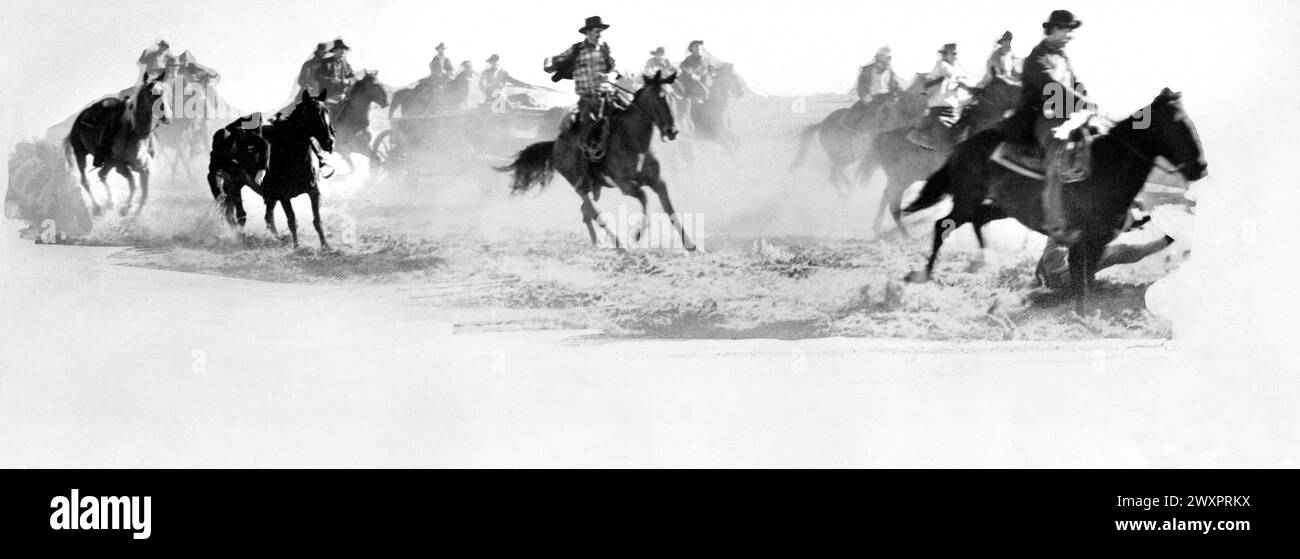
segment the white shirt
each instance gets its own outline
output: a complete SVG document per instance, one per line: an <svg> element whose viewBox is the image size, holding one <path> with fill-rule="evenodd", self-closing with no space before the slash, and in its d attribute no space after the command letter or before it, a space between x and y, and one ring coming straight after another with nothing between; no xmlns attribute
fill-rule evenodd
<svg viewBox="0 0 1300 559"><path fill-rule="evenodd" d="M870 76L869 94L873 96L890 93L890 83L893 73L892 69L888 69L883 72L877 73L873 71L869 72Z"/></svg>
<svg viewBox="0 0 1300 559"><path fill-rule="evenodd" d="M926 105L931 108L941 107L961 108L963 99L959 85L965 82L967 75L964 69L959 64L950 64L943 60L939 60L934 68L926 77L927 82L942 78L942 82L932 88Z"/></svg>

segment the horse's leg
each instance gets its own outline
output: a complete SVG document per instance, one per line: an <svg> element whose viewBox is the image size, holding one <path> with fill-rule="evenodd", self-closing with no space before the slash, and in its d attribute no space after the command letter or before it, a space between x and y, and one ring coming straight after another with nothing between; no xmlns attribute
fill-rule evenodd
<svg viewBox="0 0 1300 559"><path fill-rule="evenodd" d="M135 178L130 169L124 166L118 166L114 167L118 174L128 179L129 191L128 198L125 204L118 213L122 216L126 216L129 212L134 200L136 191L136 183Z"/></svg>
<svg viewBox="0 0 1300 559"><path fill-rule="evenodd" d="M948 232L962 225L953 218L953 213L948 216L935 222L932 244L932 252L928 259L924 272L916 271L911 272L905 277L905 281L912 283L926 283L931 280L939 252Z"/></svg>
<svg viewBox="0 0 1300 559"><path fill-rule="evenodd" d="M298 233L297 229L296 218L292 204L292 199L286 198L281 201L291 235L293 248L297 249L299 245Z"/></svg>
<svg viewBox="0 0 1300 559"><path fill-rule="evenodd" d="M640 184L633 184L633 188L630 192L625 190L629 194L640 202L642 213L642 219L636 230L632 232L631 241L637 244L641 242L643 234L649 226L648 201L647 196Z"/></svg>
<svg viewBox="0 0 1300 559"><path fill-rule="evenodd" d="M969 266L967 271L970 273L976 273L982 270L986 263L986 243L982 231L983 227L993 220L990 214L992 206L981 204L976 207L974 217L972 223L979 247L979 251L976 257Z"/></svg>
<svg viewBox="0 0 1300 559"><path fill-rule="evenodd" d="M247 219L247 215L243 205L242 196L242 191L243 185L236 183L231 191L226 196L226 203L230 209L227 211L228 215L233 211L233 216L232 225L237 225L242 235Z"/></svg>
<svg viewBox="0 0 1300 559"><path fill-rule="evenodd" d="M598 244L597 236L592 223L594 222L602 228L615 245L615 248L622 249L620 241L615 233L600 215L591 198L590 194L586 192L580 192L579 194L583 201L581 208L584 218L584 222L588 229L594 245Z"/></svg>
<svg viewBox="0 0 1300 559"><path fill-rule="evenodd" d="M319 237L322 249L328 249L330 248L323 231L322 222L320 216L320 195L319 191L313 191L308 193L313 217L313 226Z"/></svg>
<svg viewBox="0 0 1300 559"><path fill-rule="evenodd" d="M1069 248L1069 267L1071 291L1075 299L1075 312L1082 317L1086 313L1089 282L1089 277L1092 272L1091 267L1092 263L1088 257L1089 247L1093 240L1084 237Z"/></svg>
<svg viewBox="0 0 1300 559"><path fill-rule="evenodd" d="M108 173L112 170L112 167L108 165L103 165L100 169L97 174L100 182L106 192L106 201L104 205L104 209L110 210L114 208L114 204L111 187L108 185L107 180Z"/></svg>
<svg viewBox="0 0 1300 559"><path fill-rule="evenodd" d="M137 215L142 211L147 201L149 193L149 185L151 173L148 163L143 163L137 171L140 176L140 200L136 210Z"/></svg>
<svg viewBox="0 0 1300 559"><path fill-rule="evenodd" d="M101 215L102 209L95 198L86 175L86 169L85 154L74 148L74 155L78 168L80 178L80 182L91 204L93 213L96 216Z"/></svg>
<svg viewBox="0 0 1300 559"><path fill-rule="evenodd" d="M691 242L675 211L669 197L666 183L658 174L657 166L653 174L653 178L649 181L649 185L656 194L664 211L669 215L670 220L682 239L683 247L689 252L693 252L697 250L696 245Z"/></svg>
<svg viewBox="0 0 1300 559"><path fill-rule="evenodd" d="M273 237L279 237L274 218L274 210L277 203L277 199L264 195L263 197L266 208L265 221L267 228Z"/></svg>

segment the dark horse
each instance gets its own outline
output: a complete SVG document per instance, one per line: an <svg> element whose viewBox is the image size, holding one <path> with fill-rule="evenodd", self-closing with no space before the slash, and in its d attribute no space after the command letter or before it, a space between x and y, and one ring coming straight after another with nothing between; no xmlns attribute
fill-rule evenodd
<svg viewBox="0 0 1300 559"><path fill-rule="evenodd" d="M227 218L242 227L247 219L242 204L242 187L247 186L263 197L266 207L266 224L273 235L278 235L274 223L274 209L277 203L282 204L292 236L293 246L298 247L297 223L291 200L302 194L309 195L313 216L313 225L320 239L322 248L329 248L320 220L317 165L314 159L313 139L327 152L334 149L334 133L328 110L324 103L326 92L322 90L315 99L304 90L300 101L287 118L259 125L259 117L243 117L214 134L208 181L212 193L223 206Z"/></svg>
<svg viewBox="0 0 1300 559"><path fill-rule="evenodd" d="M390 118L400 111L402 117L427 116L434 113L454 110L467 100L473 75L469 72L462 72L454 78L440 83L429 77L423 78L413 86L394 92L389 110Z"/></svg>
<svg viewBox="0 0 1300 559"><path fill-rule="evenodd" d="M337 153L342 156L349 166L351 174L355 172L355 166L348 155L361 154L368 157L372 168L376 168L381 162L371 146L372 138L369 128L370 122L370 105L375 104L382 108L389 107L388 94L377 78L378 72L367 71L362 78L351 85L340 102L331 107L332 119L335 125Z"/></svg>
<svg viewBox="0 0 1300 559"><path fill-rule="evenodd" d="M966 106L960 119L948 138L939 138L937 150L926 150L906 140L913 127L898 128L878 135L864 154L858 168L859 178L864 181L877 169L883 169L888 181L874 220L873 230L878 236L883 230L883 219L887 207L901 234L906 237L910 236L901 219L901 203L907 188L918 181L924 180L947 159L953 148L965 138L977 134L998 124L1008 112L1015 109L1020 99L1021 87L996 79L976 94L971 103Z"/></svg>
<svg viewBox="0 0 1300 559"><path fill-rule="evenodd" d="M879 132L914 125L924 116L925 110L924 88L925 74L918 74L914 79L910 88L879 107L878 111L854 127L846 123L846 119L852 115L853 107L835 110L821 122L808 126L803 130L799 149L791 166L792 170L801 167L806 158L809 146L814 136L818 136L830 160L830 183L842 193L848 194L849 181L844 175L844 170L850 165L862 159L862 154L869 151L873 137Z"/></svg>
<svg viewBox="0 0 1300 559"><path fill-rule="evenodd" d="M570 182L582 200L581 210L584 222L594 245L599 241L593 223L599 224L618 245L617 237L599 215L593 201L593 194L598 201L600 189L606 187L616 188L641 202L643 212L647 211L647 197L643 189L646 185L653 190L681 237L685 250L694 251L696 247L687 237L669 198L666 184L660 174L660 163L650 150L655 127L659 128L665 140L674 139L677 133L673 116L667 99L668 87L676 80L676 73L665 78L658 72L653 76L647 77L628 107L611 115L605 157L600 163L589 164L579 145L580 140L571 129L561 133L557 140L530 145L519 153L513 164L496 170L513 174L512 190L516 193L523 193L533 187L548 185L556 169ZM639 240L648 219L633 236L634 241Z"/></svg>
<svg viewBox="0 0 1300 559"><path fill-rule="evenodd" d="M736 73L732 64L721 64L715 70L712 77L712 84L707 95L690 109L689 113L694 126L694 133L698 138L720 143L729 151L734 151L740 140L733 130L730 112L731 102L744 96L745 88L740 78Z"/></svg>
<svg viewBox="0 0 1300 559"><path fill-rule="evenodd" d="M135 196L136 184L133 172L139 175L141 192L137 213L143 208L148 196L150 167L154 152L153 132L158 125L168 123L170 109L164 83L160 81L161 76L152 77L145 73L143 82L130 99L107 98L94 103L78 114L64 143L79 171L81 184L90 200L95 216L103 212L91 191L86 175L86 155L93 155L102 162L98 176L106 191L108 209L113 207L112 195L106 181L109 171L114 170L127 179L130 188L128 200L120 213L124 216L128 214ZM105 135L111 127L114 132L109 153L99 153Z"/></svg>
<svg viewBox="0 0 1300 559"><path fill-rule="evenodd" d="M1197 131L1181 105L1181 95L1165 88L1149 107L1115 126L1109 134L1098 138L1092 143L1091 177L1065 186L1062 202L1068 230L1076 233L1068 235L1070 287L1076 298L1076 309L1082 314L1088 289L1096 273L1102 252L1124 227L1128 210L1156 164L1157 156L1171 161L1188 181L1198 181L1208 174ZM947 233L966 223L972 223L982 251L984 244L981 228L991 221L1012 217L1032 229L1045 233L1042 223L1042 182L1015 173L988 159L1005 137L999 129L990 129L959 145L947 163L930 177L918 198L905 211L911 213L934 205L947 195L953 196L954 206L951 214L935 223L932 251L924 272L912 272L907 279L913 282L929 282L941 246ZM983 203L991 184L998 183L1001 195L995 207Z"/></svg>

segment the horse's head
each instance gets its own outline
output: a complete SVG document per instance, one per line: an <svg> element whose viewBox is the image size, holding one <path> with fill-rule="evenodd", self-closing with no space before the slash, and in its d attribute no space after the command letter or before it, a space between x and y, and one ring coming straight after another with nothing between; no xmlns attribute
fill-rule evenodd
<svg viewBox="0 0 1300 559"><path fill-rule="evenodd" d="M643 86L636 94L632 102L633 107L648 114L654 125L658 127L665 140L674 140L678 132L668 99L670 91L668 87L676 81L677 76L675 72L666 77L662 76L662 71L656 71L654 75L645 77Z"/></svg>
<svg viewBox="0 0 1300 559"><path fill-rule="evenodd" d="M327 93L323 88L317 97L312 97L307 91L303 91L300 102L294 108L287 121L304 132L309 137L316 139L322 149L332 152L334 144L334 132L329 111L324 102Z"/></svg>
<svg viewBox="0 0 1300 559"><path fill-rule="evenodd" d="M165 75L161 73L156 76L151 76L147 73L143 76L143 81L132 100L132 123L136 131L141 134L147 134L153 130L160 124L166 124L170 122L171 114L170 92L164 80Z"/></svg>
<svg viewBox="0 0 1300 559"><path fill-rule="evenodd" d="M1179 172L1189 181L1198 181L1207 175L1208 165L1203 155L1202 146L1195 126L1183 108L1181 101L1181 93L1175 93L1166 87L1150 106L1150 121L1151 131L1157 139L1159 155L1175 164Z"/></svg>
<svg viewBox="0 0 1300 559"><path fill-rule="evenodd" d="M380 108L386 108L390 105L387 92L377 78L378 71L364 71L363 77L354 84L349 95L358 97L363 100L366 104L373 103L377 104Z"/></svg>

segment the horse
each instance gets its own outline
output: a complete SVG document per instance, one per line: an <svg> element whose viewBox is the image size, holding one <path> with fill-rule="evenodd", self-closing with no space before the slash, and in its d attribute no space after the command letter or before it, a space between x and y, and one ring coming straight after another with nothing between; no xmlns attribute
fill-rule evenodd
<svg viewBox="0 0 1300 559"><path fill-rule="evenodd" d="M872 139L877 132L913 125L923 117L925 111L924 90L925 74L917 74L908 89L900 93L881 106L878 111L855 127L847 124L845 120L852 115L853 107L835 110L819 123L810 125L802 131L800 145L791 169L797 169L804 163L812 137L817 135L830 160L830 183L843 194L847 194L851 182L844 175L844 169L862 158L862 154L869 150Z"/></svg>
<svg viewBox="0 0 1300 559"><path fill-rule="evenodd" d="M370 105L375 104L382 108L387 108L389 104L388 94L377 78L378 72L366 71L361 79L351 85L341 101L331 107L331 117L336 129L336 145L337 151L349 165L351 175L355 170L355 166L349 156L353 154L361 154L368 157L372 168L378 167L381 162L378 156L371 147L372 137L369 130L370 120Z"/></svg>
<svg viewBox="0 0 1300 559"><path fill-rule="evenodd" d="M393 117L400 111L402 117L424 116L443 111L454 110L467 101L473 74L468 72L462 72L452 79L439 83L431 77L422 78L415 85L394 92L389 109L389 118Z"/></svg>
<svg viewBox="0 0 1300 559"><path fill-rule="evenodd" d="M335 138L329 110L324 103L326 91L322 90L315 98L304 90L299 101L288 117L260 126L253 117L244 117L229 125L214 136L212 158L210 163L209 184L213 194L222 205L228 220L233 214L242 228L245 220L241 194L242 187L247 186L262 197L266 206L266 224L273 235L278 235L274 222L274 209L277 203L282 204L292 236L293 248L299 247L296 218L290 200L305 193L309 196L313 215L313 225L320 239L322 248L329 248L320 219L318 177L312 144L313 140L328 152L333 151ZM267 145L258 144L263 139Z"/></svg>
<svg viewBox="0 0 1300 559"><path fill-rule="evenodd" d="M738 145L739 138L732 129L732 122L730 116L730 105L733 99L742 98L746 91L741 79L736 73L732 64L721 64L714 71L710 88L707 95L690 109L689 114L695 133L702 139L718 142L730 152L734 152Z"/></svg>
<svg viewBox="0 0 1300 559"><path fill-rule="evenodd" d="M874 233L879 236L883 231L883 219L887 207L900 233L910 239L910 235L902 221L901 205L906 189L911 185L922 180L942 165L955 146L965 137L974 135L996 125L1019 104L1021 87L998 78L975 95L970 104L966 106L958 123L952 130L949 137L939 142L936 150L926 150L906 139L914 127L908 126L884 132L876 136L869 149L862 154L858 169L859 179L865 182L876 169L883 170L888 181L873 222Z"/></svg>
<svg viewBox="0 0 1300 559"><path fill-rule="evenodd" d="M932 206L949 195L955 204L949 215L935 223L932 251L924 271L911 272L905 280L919 284L931 280L938 253L948 233L966 223L972 223L981 248L985 249L981 228L991 221L1011 217L1069 247L1070 290L1075 297L1076 312L1083 313L1089 287L1094 278L1105 246L1124 228L1129 209L1160 157L1173 163L1184 178L1192 183L1207 176L1208 167L1196 128L1182 107L1181 94L1165 88L1149 106L1116 125L1109 133L1094 140L1091 146L1091 175L1080 182L1065 185L1062 201L1067 231L1046 231L1042 223L1042 182L1017 174L990 160L990 156L1007 137L997 128L983 131L957 147L943 167L930 176L918 198L903 211L909 214ZM992 184L999 183L999 196L995 206L983 203Z"/></svg>
<svg viewBox="0 0 1300 559"><path fill-rule="evenodd" d="M152 77L146 73L134 96L128 99L108 98L94 103L78 114L64 143L65 152L78 167L81 185L89 198L95 216L101 215L102 211L91 190L86 175L86 156L92 154L102 161L98 175L107 195L107 208L113 208L112 193L106 181L108 172L114 170L127 179L130 188L128 200L120 213L125 217L129 212L136 193L136 181L133 172L140 177L141 194L137 215L147 202L151 161L154 155L153 133L158 126L169 122L170 106L164 84L160 81L161 75ZM112 128L114 135L111 141L110 153L99 153L101 142L115 120L119 123Z"/></svg>
<svg viewBox="0 0 1300 559"><path fill-rule="evenodd" d="M647 213L647 197L643 189L646 185L656 194L664 211L668 213L687 251L696 250L681 224L670 200L666 183L661 177L659 160L650 152L654 129L658 127L665 142L674 139L677 134L674 117L667 101L668 87L677 79L675 72L666 78L659 72L646 78L643 86L637 91L627 108L615 111L609 118L606 152L601 162L589 164L579 143L583 141L573 129L562 132L556 140L532 144L521 151L510 165L495 170L513 174L512 191L519 195L536 186L546 187L557 169L572 186L582 200L581 212L593 244L599 243L593 223L599 224L619 247L617 236L599 215L593 201L604 187L616 188L641 202L644 217ZM638 231L633 232L633 241L638 241L649 221L644 218Z"/></svg>

